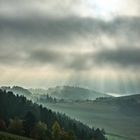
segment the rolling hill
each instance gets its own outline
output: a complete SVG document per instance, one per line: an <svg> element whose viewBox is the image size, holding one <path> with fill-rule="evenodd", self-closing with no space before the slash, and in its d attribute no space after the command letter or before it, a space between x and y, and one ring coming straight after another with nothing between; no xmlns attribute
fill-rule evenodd
<svg viewBox="0 0 140 140"><path fill-rule="evenodd" d="M101 93L96 91L83 88L79 87L63 86L58 86L54 88L49 88L47 91L47 93L51 96L59 99L72 100L93 100L100 97L109 97L109 95Z"/></svg>
<svg viewBox="0 0 140 140"><path fill-rule="evenodd" d="M14 93L15 94L26 96L31 96L32 93L27 89L24 88L19 86L15 86L11 87L4 86L0 88L3 90L10 91Z"/></svg>
<svg viewBox="0 0 140 140"><path fill-rule="evenodd" d="M107 133L111 133L123 137L127 137L128 140L136 140L140 139L140 132L139 134L140 126L140 94L136 95L134 95L119 97L99 98L94 101L83 101L70 103L69 102L61 103L44 103L43 105L48 107L55 111L58 111L64 113L73 118L77 119L90 126L94 125L96 127L103 128L105 129ZM114 138L110 138L111 140Z"/></svg>
<svg viewBox="0 0 140 140"><path fill-rule="evenodd" d="M64 86L58 86L53 88L45 89L28 89L18 86L8 87L4 86L0 88L7 91L11 91L15 94L22 95L30 99L35 101L39 98L40 98L41 95L49 95L49 96L57 99L72 100L95 100L96 98L105 97L111 97L113 96L103 93L88 89L80 87Z"/></svg>

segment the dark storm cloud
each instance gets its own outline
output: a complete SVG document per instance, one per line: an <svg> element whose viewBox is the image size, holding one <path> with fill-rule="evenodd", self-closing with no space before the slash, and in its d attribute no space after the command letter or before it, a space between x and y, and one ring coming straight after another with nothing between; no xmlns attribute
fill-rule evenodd
<svg viewBox="0 0 140 140"><path fill-rule="evenodd" d="M123 49L111 50L113 49L109 50L105 50L101 51L96 54L96 63L101 64L105 65L104 64L108 65L107 64L112 66L115 65L119 65L117 66L122 67L126 68L124 67L140 68L140 48L130 48L129 46L129 49Z"/></svg>
<svg viewBox="0 0 140 140"><path fill-rule="evenodd" d="M53 49L42 49L44 48L38 49L34 49L29 51L24 54L20 52L16 53L10 53L4 54L0 53L0 63L3 64L10 65L14 65L33 66L43 66L50 65L56 68L70 69L76 71L86 70L91 69L95 67L99 67L103 68L104 67L108 67L121 68L121 69L128 68L132 68L136 69L136 68L140 69L140 49L138 48L134 48L126 47L122 49L107 49L101 50L97 52L77 53L76 52L70 53L66 51L57 50Z"/></svg>
<svg viewBox="0 0 140 140"><path fill-rule="evenodd" d="M95 53L94 52L81 54L82 53L69 53L53 50L38 50L31 52L29 56L28 61L30 61L33 63L38 63L43 65L45 64L49 64L56 65L62 67L66 69L81 70L85 70L97 67L109 66L113 68L114 66L116 69L116 65L119 68L140 68L140 49L132 48L130 49L113 49L115 50L110 49L102 50Z"/></svg>
<svg viewBox="0 0 140 140"><path fill-rule="evenodd" d="M104 30L103 26L106 26L104 22L88 18L73 17L61 18L53 18L49 17L45 18L39 17L35 18L30 17L32 18L18 19L9 19L1 18L0 20L0 24L1 34L4 33L6 33L10 35L14 35L18 37L24 37L22 38L30 37L33 39L41 39L41 38L49 40L52 42L56 40L60 40L60 38L62 42L66 40L64 39L69 39L73 38L80 36L84 36L90 34L98 34Z"/></svg>
<svg viewBox="0 0 140 140"><path fill-rule="evenodd" d="M33 64L45 65L48 64L56 67L60 67L66 69L81 70L79 69L83 70L89 68L88 63L89 60L87 59L91 58L89 56L93 54L85 54L75 53L71 53L63 51L58 50L46 49L36 49L38 50L34 50L29 53L28 61L29 61Z"/></svg>
<svg viewBox="0 0 140 140"><path fill-rule="evenodd" d="M83 70L90 69L95 67L99 67L103 68L104 67L108 67L108 66L112 68L126 69L135 69L135 70L140 68L140 48L130 48L130 46L127 50L127 47L122 49L121 48L117 49L109 49L101 50L95 53L95 52L88 53L84 54L81 54L75 55L73 60L69 65L70 68L77 70Z"/></svg>
<svg viewBox="0 0 140 140"><path fill-rule="evenodd" d="M17 39L21 38L26 40L30 39L30 43L34 40L39 41L45 41L48 43L55 44L55 40L57 44L58 43L65 43L65 44L69 42L75 41L80 38L84 39L86 37L91 37L91 42L93 38L94 39L101 37L99 36L101 35L105 35L110 36L116 38L118 38L118 43L120 39L130 43L135 42L139 42L140 30L140 18L138 17L126 17L118 18L112 21L108 22L103 21L101 20L90 18L83 18L72 16L71 17L59 18L53 18L49 17L45 18L40 17L20 18L15 18L9 19L2 17L0 19L0 37L8 38L9 37L15 37L15 39Z"/></svg>
<svg viewBox="0 0 140 140"><path fill-rule="evenodd" d="M42 49L37 49L39 50L34 50L30 52L29 57L28 59L33 62L41 63L42 64L49 63L56 64L54 63L59 63L63 61L63 56L64 54L60 52L55 50L45 49L46 50Z"/></svg>

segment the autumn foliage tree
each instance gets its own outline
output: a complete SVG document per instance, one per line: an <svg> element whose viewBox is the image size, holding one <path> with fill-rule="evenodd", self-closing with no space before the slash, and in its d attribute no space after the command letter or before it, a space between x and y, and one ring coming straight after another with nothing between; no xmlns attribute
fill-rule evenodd
<svg viewBox="0 0 140 140"><path fill-rule="evenodd" d="M31 137L32 137L38 140L46 140L47 136L47 124L44 123L40 121L37 123L36 124L31 133Z"/></svg>
<svg viewBox="0 0 140 140"><path fill-rule="evenodd" d="M9 127L8 128L9 132L11 132L17 134L21 134L21 136L24 132L23 129L23 125L22 120L21 120L17 118L13 119L10 119Z"/></svg>
<svg viewBox="0 0 140 140"><path fill-rule="evenodd" d="M62 131L60 126L58 122L56 121L55 121L52 127L52 134L53 140L60 140Z"/></svg>

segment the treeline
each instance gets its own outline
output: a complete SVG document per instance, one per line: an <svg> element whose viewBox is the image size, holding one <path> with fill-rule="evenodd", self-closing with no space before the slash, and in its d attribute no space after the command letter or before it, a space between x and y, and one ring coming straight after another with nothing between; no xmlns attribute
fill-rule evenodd
<svg viewBox="0 0 140 140"><path fill-rule="evenodd" d="M51 96L47 94L48 95L39 95L39 99L38 97L37 102L48 103L60 103L67 102L63 99L58 99L54 97L51 97Z"/></svg>
<svg viewBox="0 0 140 140"><path fill-rule="evenodd" d="M66 116L66 115L53 112L49 109L46 108L41 105L36 104L31 101L27 100L25 97L16 95L16 97L12 92L8 92L1 90L0 91L0 117L1 119L0 124L0 128L1 130L6 131L20 135L24 136L31 137L38 140L105 140L105 138L103 132L98 129L95 130L88 127L88 126L84 125L80 122L73 120Z"/></svg>
<svg viewBox="0 0 140 140"><path fill-rule="evenodd" d="M73 131L66 132L63 128L62 129L60 125L56 120L53 125L51 129L48 129L47 124L43 122L40 121L36 122L34 118L34 115L30 112L28 112L24 120L22 120L18 118L10 119L7 126L6 122L2 119L0 119L0 130L8 132L14 134L18 135L25 136L32 138L36 140L76 140L76 137Z"/></svg>

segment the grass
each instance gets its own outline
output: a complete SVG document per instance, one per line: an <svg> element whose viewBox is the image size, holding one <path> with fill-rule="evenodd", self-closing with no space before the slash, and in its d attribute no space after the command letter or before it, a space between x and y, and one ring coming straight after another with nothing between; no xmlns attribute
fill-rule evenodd
<svg viewBox="0 0 140 140"><path fill-rule="evenodd" d="M28 138L16 135L5 132L1 132L0 130L0 140L34 140L29 138Z"/></svg>
<svg viewBox="0 0 140 140"><path fill-rule="evenodd" d="M107 139L110 140L135 140L127 137L126 137L113 134L108 134L110 133L106 134Z"/></svg>

